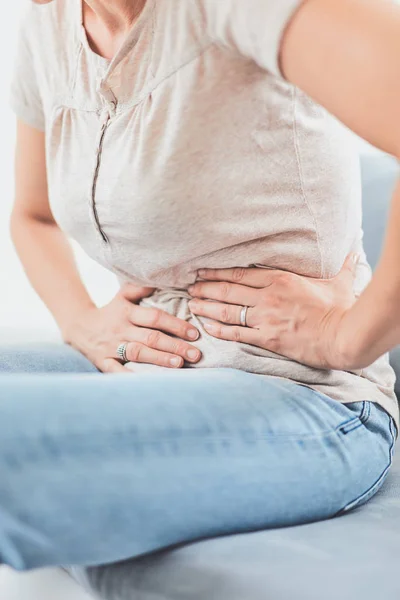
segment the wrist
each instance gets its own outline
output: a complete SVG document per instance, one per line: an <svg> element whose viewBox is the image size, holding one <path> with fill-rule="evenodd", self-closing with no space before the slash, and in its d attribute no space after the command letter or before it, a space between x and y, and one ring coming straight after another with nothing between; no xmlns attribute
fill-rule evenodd
<svg viewBox="0 0 400 600"><path fill-rule="evenodd" d="M327 367L333 370L341 370L345 371L354 369L353 365L357 360L357 350L354 345L351 333L347 320L348 310L334 308L325 319L325 327L324 336L328 341L328 347L326 352L327 356Z"/></svg>
<svg viewBox="0 0 400 600"><path fill-rule="evenodd" d="M81 303L72 310L68 310L68 314L58 319L58 323L62 337L65 343L75 346L79 344L79 340L82 336L85 322L88 320L88 316L97 310L97 306L90 300L89 301Z"/></svg>
<svg viewBox="0 0 400 600"><path fill-rule="evenodd" d="M337 351L335 369L345 371L355 371L368 366L365 360L365 347L363 341L362 336L357 334L353 327L352 321L349 314L350 310L343 313L336 332L336 349Z"/></svg>

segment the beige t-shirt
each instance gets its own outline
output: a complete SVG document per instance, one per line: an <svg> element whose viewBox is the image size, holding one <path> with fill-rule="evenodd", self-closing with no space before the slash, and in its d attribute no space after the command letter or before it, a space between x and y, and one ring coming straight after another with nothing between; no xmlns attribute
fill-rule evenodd
<svg viewBox="0 0 400 600"><path fill-rule="evenodd" d="M262 375L284 378L309 386L342 402L365 400L378 402L397 419L398 409L393 390L394 375L385 357L361 373L315 370L256 347L214 339L203 330L203 320L189 313L187 287L195 281L197 269L255 265L286 270L314 277L331 277L337 274L350 250L362 251L360 168L358 159L337 122L323 109L281 77L277 60L282 32L301 0L150 0L116 57L110 63L91 51L82 25L81 0L58 0L50 4L31 7L22 27L12 101L18 117L46 134L49 197L53 213L61 228L76 240L90 256L124 280L157 288L157 292L142 304L157 306L192 322L202 333L197 344L204 354L197 368L233 367ZM364 287L371 274L363 253L356 284L357 293ZM162 367L135 365L135 370L149 368L155 372Z"/></svg>

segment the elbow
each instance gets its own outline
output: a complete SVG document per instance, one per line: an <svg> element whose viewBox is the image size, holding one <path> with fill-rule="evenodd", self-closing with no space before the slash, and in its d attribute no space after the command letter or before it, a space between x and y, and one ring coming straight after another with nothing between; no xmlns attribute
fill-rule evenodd
<svg viewBox="0 0 400 600"><path fill-rule="evenodd" d="M13 243L15 247L19 247L18 246L19 241L24 239L27 233L33 230L41 220L35 216L22 210L14 208L10 216L9 222L9 226L10 236Z"/></svg>
<svg viewBox="0 0 400 600"><path fill-rule="evenodd" d="M21 229L22 217L19 211L13 210L10 217L9 222L9 230L11 239L15 247L16 241L18 237L18 233Z"/></svg>
<svg viewBox="0 0 400 600"><path fill-rule="evenodd" d="M396 159L400 162L400 110L397 110L393 117L392 123L393 125L393 132L394 150L393 154ZM398 100L395 104L400 107L400 88L398 95L397 93Z"/></svg>
<svg viewBox="0 0 400 600"><path fill-rule="evenodd" d="M11 214L9 224L9 228L12 240L15 242L15 238L22 231L26 232L29 229L45 226L59 228L52 215L46 215L38 214L22 209L14 208Z"/></svg>
<svg viewBox="0 0 400 600"><path fill-rule="evenodd" d="M10 236L14 246L16 245L18 240L26 231L29 224L30 218L22 211L14 208L10 216L9 222L9 226Z"/></svg>
<svg viewBox="0 0 400 600"><path fill-rule="evenodd" d="M397 137L397 141L396 148L395 157L400 164L400 132L399 135ZM400 114L399 116L399 122L400 120Z"/></svg>

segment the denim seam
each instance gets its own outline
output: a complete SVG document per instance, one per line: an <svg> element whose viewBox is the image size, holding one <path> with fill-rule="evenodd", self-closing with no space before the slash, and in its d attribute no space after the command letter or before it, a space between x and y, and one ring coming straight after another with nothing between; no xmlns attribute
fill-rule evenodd
<svg viewBox="0 0 400 600"><path fill-rule="evenodd" d="M364 401L363 404L362 410L360 415L359 418L362 424L366 424L368 421L371 415L371 402L367 401Z"/></svg>
<svg viewBox="0 0 400 600"><path fill-rule="evenodd" d="M394 451L396 440L397 435L396 437L397 430L393 418L389 415L388 414L390 423L389 424L390 430L392 437L392 442L391 446L390 451L391 460L393 461Z"/></svg>
<svg viewBox="0 0 400 600"><path fill-rule="evenodd" d="M387 465L384 469L381 474L373 484L363 493L355 499L344 506L337 514L341 514L350 510L357 507L370 493L374 491L385 478L392 465L395 442L396 438L393 429L393 420L388 414L389 422L389 427L392 440L389 450L389 460Z"/></svg>
<svg viewBox="0 0 400 600"><path fill-rule="evenodd" d="M357 422L362 425L357 416L356 418L340 425L333 429L323 431L317 434L304 434L300 433L286 434L273 433L266 435L241 436L239 432L235 432L234 436L210 436L205 440L200 435L197 439L193 436L186 436L179 438L173 437L140 439L129 439L133 446L137 444L142 445L149 445L171 443L196 443L196 441L202 441L206 443L211 443L227 441L240 441L249 442L268 441L275 439L281 442L290 442L294 440L305 441L309 440L326 438L341 432L342 428ZM87 431L82 433L66 434L70 441L82 439L88 440L88 435ZM34 443L39 443L40 449L45 448L53 436L48 432L44 439L39 439ZM111 437L121 440L121 438L133 435L130 431L119 432L114 433ZM71 444L69 452L82 452L82 448L79 445ZM30 458L35 461L35 455L22 457L26 465ZM96 450L96 444L92 444L89 448L84 449L92 452ZM59 431L53 438L60 439ZM7 460L7 455L0 457ZM8 455L8 459L12 456Z"/></svg>
<svg viewBox="0 0 400 600"><path fill-rule="evenodd" d="M362 407L359 416L357 416L345 423L339 428L343 434L347 434L355 430L364 425L366 425L371 415L371 402L367 401L362 401Z"/></svg>
<svg viewBox="0 0 400 600"><path fill-rule="evenodd" d="M344 435L346 435L359 428L363 426L363 422L357 417L357 418L351 421L346 424L342 425L339 429Z"/></svg>

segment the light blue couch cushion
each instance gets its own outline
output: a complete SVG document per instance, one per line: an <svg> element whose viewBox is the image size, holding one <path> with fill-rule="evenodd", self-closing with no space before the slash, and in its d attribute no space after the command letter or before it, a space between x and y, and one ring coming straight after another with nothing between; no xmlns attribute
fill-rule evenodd
<svg viewBox="0 0 400 600"><path fill-rule="evenodd" d="M393 468L381 492L366 505L342 517L310 525L207 540L132 561L106 567L74 571L75 576L86 586L106 600L393 600L400 597L400 578L397 571L400 558L400 459L396 459ZM390 197L393 190L398 166L392 159L384 156L370 156L363 161L365 247L371 264L375 265L380 252ZM393 355L393 361L400 375L400 352Z"/></svg>

